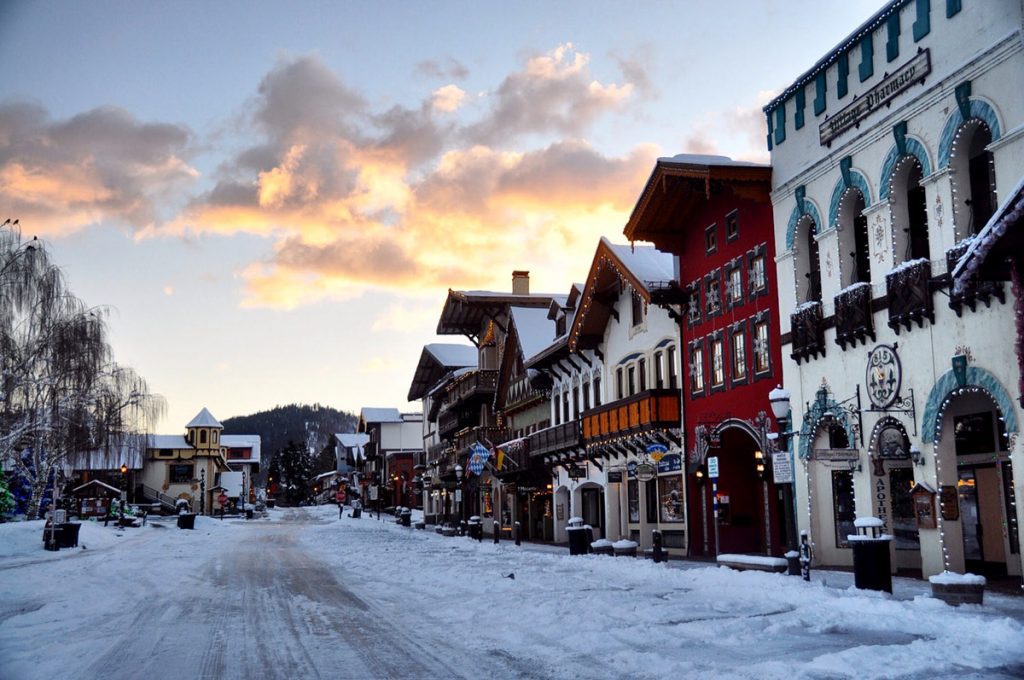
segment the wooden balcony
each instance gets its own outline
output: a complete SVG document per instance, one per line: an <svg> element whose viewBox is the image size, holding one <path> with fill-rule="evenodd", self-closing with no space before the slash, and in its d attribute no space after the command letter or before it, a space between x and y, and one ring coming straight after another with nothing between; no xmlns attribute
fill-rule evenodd
<svg viewBox="0 0 1024 680"><path fill-rule="evenodd" d="M886 276L886 284L889 303L888 307L889 317L888 325L898 334L903 326L909 331L916 324L922 328L925 318L934 323L934 313L931 286L931 268L930 261L922 259L907 262L895 269Z"/></svg>
<svg viewBox="0 0 1024 680"><path fill-rule="evenodd" d="M451 449L451 444L445 440L439 443L429 446L426 452L426 464L429 465L436 461L440 460L443 456L445 452Z"/></svg>
<svg viewBox="0 0 1024 680"><path fill-rule="evenodd" d="M678 390L650 390L585 411L582 415L582 440L585 445L607 441L614 438L638 434L657 429L678 429L681 425L680 402L681 395Z"/></svg>
<svg viewBox="0 0 1024 680"><path fill-rule="evenodd" d="M982 302L989 308L993 299L998 299L1000 303L1005 304L1004 284L1000 281L990 281L973 278L966 283L960 293L956 293L950 285L949 307L955 311L958 317L962 316L964 307L969 308L972 312L976 311L977 303ZM970 245L971 241L963 241L946 252L947 271L952 272Z"/></svg>
<svg viewBox="0 0 1024 680"><path fill-rule="evenodd" d="M477 426L466 428L458 432L455 437L454 442L455 450L460 457L466 457L469 447L478 441L487 446L503 442L508 439L508 431L506 428L490 426Z"/></svg>
<svg viewBox="0 0 1024 680"><path fill-rule="evenodd" d="M572 450L580 448L582 444L580 436L580 421L575 420L543 429L528 436L530 456L532 457Z"/></svg>
<svg viewBox="0 0 1024 680"><path fill-rule="evenodd" d="M447 390L446 405L450 408L478 397L491 399L496 391L498 374L497 370L475 370L458 377Z"/></svg>
<svg viewBox="0 0 1024 680"><path fill-rule="evenodd" d="M842 349L846 349L847 344L855 347L859 342L866 344L868 339L875 341L875 332L873 323L872 302L872 290L870 284L865 283L849 287L834 298L835 306L836 342Z"/></svg>
<svg viewBox="0 0 1024 680"><path fill-rule="evenodd" d="M791 316L792 357L798 364L813 357L825 356L824 324L822 314L822 307L820 302L812 302L801 305Z"/></svg>

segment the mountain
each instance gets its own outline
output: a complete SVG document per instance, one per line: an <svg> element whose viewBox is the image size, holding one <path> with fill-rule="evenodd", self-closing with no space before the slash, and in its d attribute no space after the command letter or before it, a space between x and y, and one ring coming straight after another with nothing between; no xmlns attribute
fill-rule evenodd
<svg viewBox="0 0 1024 680"><path fill-rule="evenodd" d="M289 442L302 444L312 456L316 456L330 443L333 433L354 432L359 418L353 414L317 404L309 405L291 404L248 415L232 417L222 421L224 427L223 434L258 434L261 438L261 474L264 478L274 456L288 446Z"/></svg>

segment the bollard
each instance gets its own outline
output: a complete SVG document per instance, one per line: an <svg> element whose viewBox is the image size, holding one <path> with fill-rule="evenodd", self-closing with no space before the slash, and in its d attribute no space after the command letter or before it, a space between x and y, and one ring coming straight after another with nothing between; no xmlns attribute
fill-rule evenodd
<svg viewBox="0 0 1024 680"><path fill-rule="evenodd" d="M801 542L799 551L800 555L799 559L800 563L803 580L810 581L810 568L812 556L811 547L809 543L806 531L801 531Z"/></svg>
<svg viewBox="0 0 1024 680"><path fill-rule="evenodd" d="M521 539L520 535L521 523L517 520L514 524L514 535L516 547L521 545Z"/></svg>
<svg viewBox="0 0 1024 680"><path fill-rule="evenodd" d="M662 533L658 530L653 530L652 534L653 548L652 555L654 563L659 563L665 560L662 545Z"/></svg>
<svg viewBox="0 0 1024 680"><path fill-rule="evenodd" d="M500 522L495 521L494 526L494 533L493 540L494 544L498 544L500 539L500 535L501 527Z"/></svg>

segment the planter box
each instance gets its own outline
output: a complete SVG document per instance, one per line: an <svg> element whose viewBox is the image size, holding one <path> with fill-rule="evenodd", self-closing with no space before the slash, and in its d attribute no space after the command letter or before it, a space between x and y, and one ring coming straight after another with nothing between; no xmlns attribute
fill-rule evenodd
<svg viewBox="0 0 1024 680"><path fill-rule="evenodd" d="M931 582L932 596L952 606L958 606L962 604L983 604L984 584L961 583L949 584Z"/></svg>

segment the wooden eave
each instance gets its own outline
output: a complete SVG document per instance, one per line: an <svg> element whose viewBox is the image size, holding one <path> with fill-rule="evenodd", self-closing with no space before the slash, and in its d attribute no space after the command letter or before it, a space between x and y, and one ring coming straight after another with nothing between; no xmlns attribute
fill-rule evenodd
<svg viewBox="0 0 1024 680"><path fill-rule="evenodd" d="M623 289L624 284L628 284L639 294L646 304L650 304L650 293L645 282L638 279L628 267L619 259L611 248L602 240L597 248L569 334L568 347L571 353L581 349L593 349L599 346L609 319L613 314L613 307Z"/></svg>
<svg viewBox="0 0 1024 680"><path fill-rule="evenodd" d="M676 235L691 215L699 210L717 190L727 187L739 196L768 199L771 187L771 166L707 165L658 161L633 210L624 230L625 236L631 241L647 241L659 247L666 245L671 236Z"/></svg>
<svg viewBox="0 0 1024 680"><path fill-rule="evenodd" d="M456 291L450 289L435 332L440 335L458 335L477 336L485 319L495 319L507 306L526 307L548 307L553 299L551 295L541 294L522 295L469 291Z"/></svg>

